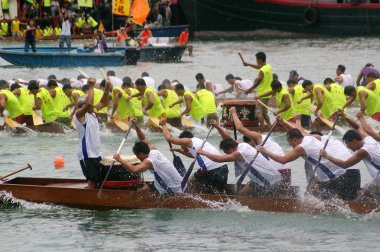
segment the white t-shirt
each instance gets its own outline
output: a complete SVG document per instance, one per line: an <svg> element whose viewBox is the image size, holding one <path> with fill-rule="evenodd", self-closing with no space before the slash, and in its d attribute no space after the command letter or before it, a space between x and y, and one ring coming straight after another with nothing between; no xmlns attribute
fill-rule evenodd
<svg viewBox="0 0 380 252"><path fill-rule="evenodd" d="M167 159L160 151L156 150L151 150L147 159L151 162L153 166L153 170L149 170L153 173L156 172L157 174L171 191L174 193L178 193L182 192L181 187L182 178L174 166L172 162ZM168 193L160 184L155 177L154 184L157 190L161 193Z"/></svg>
<svg viewBox="0 0 380 252"><path fill-rule="evenodd" d="M364 144L362 148L363 149L367 152L371 159L372 160L365 159L363 160L371 177L374 178L377 176L375 182L377 186L380 186L380 176L377 175L380 171L380 145L376 140L369 136L367 136L363 139L364 143Z"/></svg>
<svg viewBox="0 0 380 252"><path fill-rule="evenodd" d="M101 143L99 133L99 124L95 114L85 113L85 121L82 125L77 119L76 115L73 116L74 122L76 126L78 134L79 142L77 154L79 160L83 160L85 158L97 158L101 156Z"/></svg>
<svg viewBox="0 0 380 252"><path fill-rule="evenodd" d="M61 35L64 36L71 36L71 30L70 32L71 24L69 20L68 18L65 22L63 19L62 24L62 28Z"/></svg>
<svg viewBox="0 0 380 252"><path fill-rule="evenodd" d="M122 79L119 78L114 76L108 76L108 78L112 85L121 87L123 83Z"/></svg>
<svg viewBox="0 0 380 252"><path fill-rule="evenodd" d="M246 79L248 80L236 80L234 84L234 91L237 99L245 99L253 97L253 94L251 93L247 95L245 92L237 88L237 85L239 85L241 89L246 90L247 90L253 86L253 82L254 81Z"/></svg>
<svg viewBox="0 0 380 252"><path fill-rule="evenodd" d="M270 137L269 137L264 146L264 148L273 153L280 155L284 155L284 152L281 146ZM270 161L272 161L272 165L275 169L279 170L291 168L290 167L288 163L284 164L279 163L273 160ZM262 135L262 140L263 142L266 137L266 135Z"/></svg>
<svg viewBox="0 0 380 252"><path fill-rule="evenodd" d="M340 75L343 79L342 83L340 83L343 88L345 88L347 86L353 86L353 80L351 75L349 74L342 74Z"/></svg>
<svg viewBox="0 0 380 252"><path fill-rule="evenodd" d="M211 83L212 85L212 90L213 94L218 93L224 90L224 86L222 84L218 83L213 83L209 80L205 80L204 84L207 88L207 83ZM215 96L216 99L225 98L225 94L220 94L217 96Z"/></svg>
<svg viewBox="0 0 380 252"><path fill-rule="evenodd" d="M156 83L154 79L148 76L149 77L142 77L144 80L147 86L153 88L155 91L156 89Z"/></svg>
<svg viewBox="0 0 380 252"><path fill-rule="evenodd" d="M262 177L268 181L271 186L281 181L281 175L276 168L273 167L273 161L265 157L261 154L259 154L253 163L252 166ZM250 145L246 143L239 143L237 150L243 158L245 162L239 161L239 165L244 168L252 161L256 154L257 150ZM253 182L258 184L261 186L265 185L263 181L251 171L248 174L248 176Z"/></svg>
<svg viewBox="0 0 380 252"><path fill-rule="evenodd" d="M305 150L307 156L302 158L306 159L305 160L313 165L314 165L318 162L320 152L323 148L323 143L314 137L312 136L305 136L300 146ZM322 158L316 173L318 177L321 182L326 182L333 178L337 178L346 173L346 171L340 167L334 164L328 160L324 158ZM336 148L332 148L330 144L326 148L326 153L334 153L337 151Z"/></svg>
<svg viewBox="0 0 380 252"><path fill-rule="evenodd" d="M197 162L200 167L204 169L204 168L208 171L216 169L226 164L227 163L217 163L202 155L198 155ZM198 138L194 137L192 139L191 137L192 144L193 144L191 148L187 148L191 155L195 158L197 155L196 151L201 148L203 142L204 141ZM206 151L207 152L218 155L222 155L221 154L218 149L217 149L212 145L207 142L205 142L205 144L202 149Z"/></svg>

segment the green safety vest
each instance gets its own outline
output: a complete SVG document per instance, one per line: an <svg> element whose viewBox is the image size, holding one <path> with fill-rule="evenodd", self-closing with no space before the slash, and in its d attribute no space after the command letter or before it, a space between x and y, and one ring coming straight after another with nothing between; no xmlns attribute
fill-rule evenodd
<svg viewBox="0 0 380 252"><path fill-rule="evenodd" d="M23 114L21 106L18 99L17 98L11 91L7 90L0 90L0 94L5 94L7 98L7 99L5 107L8 112L8 117L11 119L13 119Z"/></svg>
<svg viewBox="0 0 380 252"><path fill-rule="evenodd" d="M377 95L371 90L365 87L361 86L360 86L357 88L356 95L357 93L356 97L357 101L361 102L360 101L359 93L362 91L366 92L368 95L365 101L366 107L365 113L369 116L371 116L378 112L380 112L380 97Z"/></svg>
<svg viewBox="0 0 380 252"><path fill-rule="evenodd" d="M95 88L94 89L94 105L100 102L103 96L104 92L102 90ZM101 109L102 110L96 111L98 110L94 109L95 112L101 114L107 114L108 110L108 107L106 106Z"/></svg>
<svg viewBox="0 0 380 252"><path fill-rule="evenodd" d="M145 104L148 104L148 101L147 92L151 92L152 93L154 97L153 106L147 111L149 115L155 118L160 118L161 115L165 112L163 108L160 100L157 94L152 87L147 87L145 90L143 97L144 99Z"/></svg>
<svg viewBox="0 0 380 252"><path fill-rule="evenodd" d="M114 86L112 91L117 90L121 93L121 96L118 101L118 106L116 111L121 121L128 117L131 113L131 110L133 113L133 108L130 104L132 103L128 102L127 103L126 97L127 99L128 95L122 88L118 86ZM112 100L114 97L114 92L112 92Z"/></svg>
<svg viewBox="0 0 380 252"><path fill-rule="evenodd" d="M57 112L55 108L53 100L49 92L49 91L44 88L40 88L40 90L36 95L37 98L41 99L42 103L41 104L41 111L44 118L47 123L54 121L57 119Z"/></svg>
<svg viewBox="0 0 380 252"><path fill-rule="evenodd" d="M65 107L71 103L69 98L63 91L61 87L55 87L56 95L53 99L54 106L56 110L57 116L57 117L62 118L70 117L70 108L67 108L64 112L63 110Z"/></svg>
<svg viewBox="0 0 380 252"><path fill-rule="evenodd" d="M294 108L293 108L292 104L292 100L291 96L289 92L286 88L282 87L281 91L276 93L276 98L277 106L280 110L281 109L285 107L285 104L282 99L285 94L289 95L291 105L289 109L281 113L280 114L281 118L285 119L283 120L288 120L294 118L295 116Z"/></svg>
<svg viewBox="0 0 380 252"><path fill-rule="evenodd" d="M311 113L311 111L307 108L311 108L311 99L309 99L303 100L301 104L296 103L305 96L307 95L307 93L303 93L304 88L300 85L296 85L293 89L294 89L294 95L292 96L292 100L295 113L296 114L306 115L310 115ZM305 107L306 105L306 109Z"/></svg>
<svg viewBox="0 0 380 252"><path fill-rule="evenodd" d="M329 118L339 109L339 107L335 99L334 98L326 88L321 84L314 84L314 86L312 92L313 98L316 102L317 100L317 98L315 90L317 88L321 88L323 91L323 104L320 110L324 118L328 119Z"/></svg>
<svg viewBox="0 0 380 252"><path fill-rule="evenodd" d="M214 94L212 92L205 89L204 89L197 91L197 93L198 99L201 104L203 107L206 114L212 114L217 112L217 110L215 98Z"/></svg>
<svg viewBox="0 0 380 252"><path fill-rule="evenodd" d="M206 114L205 109L204 111L203 107L199 101L191 91L187 90L184 93L183 98L184 104L185 102L185 95L189 95L192 98L191 109L189 113L191 117L195 120L199 120L205 116Z"/></svg>
<svg viewBox="0 0 380 252"><path fill-rule="evenodd" d="M9 10L9 5L8 0L1 0L2 8L4 10Z"/></svg>
<svg viewBox="0 0 380 252"><path fill-rule="evenodd" d="M21 89L20 87L20 94L18 97L19 102L24 115L33 115L34 111L33 110L34 104L35 106L34 95L26 88L22 87Z"/></svg>
<svg viewBox="0 0 380 252"><path fill-rule="evenodd" d="M169 106L175 102L177 102L179 99L178 95L175 92L175 91L167 89L167 97L163 97L163 101L165 110L165 112L168 118L178 118L181 112L181 108L179 104L176 104L174 107L170 108Z"/></svg>
<svg viewBox="0 0 380 252"><path fill-rule="evenodd" d="M331 90L330 92L334 98L339 108L342 108L346 103L346 97L344 93L344 88L338 84L334 83L333 83L331 84L330 85Z"/></svg>
<svg viewBox="0 0 380 252"><path fill-rule="evenodd" d="M264 77L259 85L257 89L257 95L259 96L267 92L271 91L271 84L273 80L272 69L271 65L270 64L266 64L260 68L260 71L262 71L264 75ZM269 98L269 96L265 97L262 98Z"/></svg>

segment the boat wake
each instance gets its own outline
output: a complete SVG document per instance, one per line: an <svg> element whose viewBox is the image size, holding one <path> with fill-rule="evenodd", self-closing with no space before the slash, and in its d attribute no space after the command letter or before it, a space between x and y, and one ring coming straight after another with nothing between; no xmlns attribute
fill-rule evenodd
<svg viewBox="0 0 380 252"><path fill-rule="evenodd" d="M215 210L229 211L244 212L250 212L253 211L246 206L243 206L242 204L237 201L232 199L228 199L226 202L222 202L209 200L204 199L199 196L195 195L187 195L187 197L193 200L206 204L210 209Z"/></svg>
<svg viewBox="0 0 380 252"><path fill-rule="evenodd" d="M2 204L9 205L13 205L27 209L32 209L32 210L36 209L49 210L59 208L59 206L55 205L40 203L34 203L19 199L15 198L11 193L3 191L0 191L0 201Z"/></svg>

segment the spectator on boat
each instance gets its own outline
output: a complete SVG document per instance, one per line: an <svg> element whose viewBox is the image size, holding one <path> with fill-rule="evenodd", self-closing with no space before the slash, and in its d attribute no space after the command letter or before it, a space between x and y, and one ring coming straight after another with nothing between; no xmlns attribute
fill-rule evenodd
<svg viewBox="0 0 380 252"><path fill-rule="evenodd" d="M76 18L75 23L75 33L78 34L83 34L83 28L86 21L85 18L85 16L84 11L80 16Z"/></svg>
<svg viewBox="0 0 380 252"><path fill-rule="evenodd" d="M106 42L101 34L98 30L95 30L94 33L94 37L92 42L85 44L84 43L84 48L87 49L94 49L94 52L97 53L105 53L108 48Z"/></svg>
<svg viewBox="0 0 380 252"><path fill-rule="evenodd" d="M249 66L256 69L259 69L258 77L255 80L254 84L251 88L246 91L246 95L250 93L255 89L257 89L257 95L261 95L271 90L270 86L273 80L272 68L271 65L266 63L266 54L263 52L259 52L255 54L256 58L256 64L246 63L248 62L243 61L243 66ZM255 115L258 119L260 123L260 127L264 127L264 120L270 126L270 121L266 107L265 107L260 104L256 104L255 109ZM268 105L269 99L271 97L264 97L260 99L264 104Z"/></svg>
<svg viewBox="0 0 380 252"><path fill-rule="evenodd" d="M34 80L30 80L28 85L28 89L35 97L35 105L33 108L34 111L39 110L41 110L42 114L43 117L45 122L48 123L55 121L57 118L57 112L55 108L53 100L48 90L42 87L39 87L38 83Z"/></svg>
<svg viewBox="0 0 380 252"><path fill-rule="evenodd" d="M142 131L139 127L136 119L132 119L139 141L134 144L132 151L141 162L141 163L137 165L133 165L127 162L121 158L119 154L114 154L114 159L119 162L120 162L123 167L131 172L136 173L141 173L145 171L149 170L153 173L154 179L154 188L151 190L157 190L161 194L175 194L182 193L181 186L182 178L174 166L172 162L163 155L156 147L149 143L148 139L147 139ZM146 191L150 189L146 184L139 190Z"/></svg>
<svg viewBox="0 0 380 252"><path fill-rule="evenodd" d="M0 35L3 36L8 36L9 30L8 32L9 27L8 23L4 17L3 17L0 23Z"/></svg>
<svg viewBox="0 0 380 252"><path fill-rule="evenodd" d="M207 157L202 155L197 156L197 151L203 146L203 140L194 136L192 132L186 130L181 133L179 137L175 137L170 133L165 121L161 121L163 135L168 142L172 144L180 145L181 148L171 150L175 151L181 153L181 154L191 158L196 158L199 169L190 177L188 185L190 192L211 193L225 193L227 185L228 175L229 170L227 164L223 162L218 163L211 160ZM206 141L202 149L219 156L220 152L213 145Z"/></svg>
<svg viewBox="0 0 380 252"><path fill-rule="evenodd" d="M324 199L336 197L346 200L351 200L355 199L360 188L360 174L357 169L357 167L349 166L352 168L356 168L351 171L347 171L339 166L324 158L322 158L316 171L319 195ZM307 135L305 137L299 129L294 128L289 130L286 135L289 145L293 147L293 150L283 155L279 155L269 151L265 147L259 146L257 150L266 155L271 159L282 164L288 163L296 159L301 157L313 165L317 165L320 154L320 150L324 149L324 143L321 141L323 137L316 135L311 136ZM341 157L345 157L351 153L342 147L345 145L337 144L330 140L326 147L326 151Z"/></svg>
<svg viewBox="0 0 380 252"><path fill-rule="evenodd" d="M302 85L302 84L305 79L301 76L300 76L296 70L291 70L289 74L289 80L291 80L296 83Z"/></svg>
<svg viewBox="0 0 380 252"><path fill-rule="evenodd" d="M128 36L126 32L124 27L121 27L117 32L117 37L115 38L116 42L117 45L119 46L126 47L126 41L128 40Z"/></svg>
<svg viewBox="0 0 380 252"><path fill-rule="evenodd" d="M128 19L124 22L126 22L125 26L125 30L127 33L128 37L133 38L135 37L136 28L136 24L131 20Z"/></svg>
<svg viewBox="0 0 380 252"><path fill-rule="evenodd" d="M26 28L25 41L25 45L24 50L25 52L29 52L29 46L31 46L33 52L36 52L36 44L35 35L36 31L34 21L32 20L30 20Z"/></svg>
<svg viewBox="0 0 380 252"><path fill-rule="evenodd" d="M41 38L44 34L44 32L39 25L38 27L37 25L36 32L36 38L37 40L41 39Z"/></svg>
<svg viewBox="0 0 380 252"><path fill-rule="evenodd" d="M71 18L68 12L64 9L60 13L60 18L62 23L62 27L60 36L59 47L61 52L63 48L64 47L64 43L66 43L68 48L68 52L70 52L71 48Z"/></svg>
<svg viewBox="0 0 380 252"><path fill-rule="evenodd" d="M157 8L159 9L156 9L156 22L155 20L154 25L157 27L161 27L163 26L165 22L164 21L163 15L161 13L161 8Z"/></svg>
<svg viewBox="0 0 380 252"><path fill-rule="evenodd" d="M20 22L17 16L13 20L11 24L12 39L14 40L16 38L21 38L20 29Z"/></svg>
<svg viewBox="0 0 380 252"><path fill-rule="evenodd" d="M10 18L9 9L9 4L8 0L1 0L2 14L3 12L4 19L8 19Z"/></svg>
<svg viewBox="0 0 380 252"><path fill-rule="evenodd" d="M217 113L217 103L214 95L211 91L207 90L204 84L197 84L196 89L196 95L206 114L204 118L206 122L206 126L210 128L210 125L211 121L216 120L214 121L219 121L219 119Z"/></svg>
<svg viewBox="0 0 380 252"><path fill-rule="evenodd" d="M176 102L170 105L170 107L173 107L178 104L183 103L185 104L185 110L178 116L181 117L185 115L189 115L191 116L193 120L198 121L202 119L206 114L205 110L204 109L199 101L193 93L187 89L185 91L184 85L180 83L179 83L177 84L176 84L174 89L178 96L183 98L181 99L180 99Z"/></svg>
<svg viewBox="0 0 380 252"><path fill-rule="evenodd" d="M57 25L54 29L54 35L56 36L60 36L62 32L62 29L58 26Z"/></svg>
<svg viewBox="0 0 380 252"><path fill-rule="evenodd" d="M61 11L60 10L60 5L58 0L51 0L51 15L52 17L59 16Z"/></svg>
<svg viewBox="0 0 380 252"><path fill-rule="evenodd" d="M92 17L88 14L86 16L86 22L85 22L83 27L84 31L87 31L87 33L92 31L96 29L98 25L98 22Z"/></svg>
<svg viewBox="0 0 380 252"><path fill-rule="evenodd" d="M44 13L48 16L51 16L52 15L51 10L51 0L43 0L43 9Z"/></svg>
<svg viewBox="0 0 380 252"><path fill-rule="evenodd" d="M112 86L109 82L105 86L105 91L99 103L94 104L94 88L96 79L90 77L88 80L89 89L87 95L83 96L78 99L77 109L73 118L78 133L79 143L77 155L84 175L88 181L88 188L97 188L101 185L103 178L99 165L101 160L101 144L99 132L99 124L93 109L100 110L108 105L109 92L111 91Z"/></svg>
<svg viewBox="0 0 380 252"><path fill-rule="evenodd" d="M346 69L344 65L338 65L337 69L336 70L336 75L338 75L334 78L334 82L335 82L339 83L344 89L347 86L352 86L354 85L352 77L350 74L346 74L345 71Z"/></svg>
<svg viewBox="0 0 380 252"><path fill-rule="evenodd" d="M140 40L139 45L139 47L141 47L146 44L148 43L148 38L154 37L152 35L152 34L147 25L145 25L143 30L140 33L137 38Z"/></svg>
<svg viewBox="0 0 380 252"><path fill-rule="evenodd" d="M187 42L189 42L189 31L188 27L185 27L183 32L180 34L179 39L178 41L179 45L187 46L189 54L189 56L193 56L193 46Z"/></svg>
<svg viewBox="0 0 380 252"><path fill-rule="evenodd" d="M308 95L305 93L303 88L301 84L300 86L294 79L289 79L287 83L288 89L289 92L292 98L292 105L296 115L300 114L301 116L301 127L309 129L311 125L311 99L306 99L301 102L302 103L297 103L299 100Z"/></svg>
<svg viewBox="0 0 380 252"><path fill-rule="evenodd" d="M246 95L245 92L247 90L253 86L253 81L247 79L243 81L240 77L236 77L232 74L227 74L225 78L230 87L222 91L215 93L215 97L216 96L227 93L234 93L236 99L242 99L253 98L249 95Z"/></svg>
<svg viewBox="0 0 380 252"><path fill-rule="evenodd" d="M373 64L369 63L368 63L364 66L366 67L361 68L361 69L356 80L356 85L359 86L366 86L367 84L366 78L369 73L373 73L375 79L378 79L380 75L378 70L375 68Z"/></svg>
<svg viewBox="0 0 380 252"><path fill-rule="evenodd" d="M366 77L366 81L367 83L366 88L367 88L373 91L376 95L380 97L380 79L376 77L376 74L374 73L368 73Z"/></svg>
<svg viewBox="0 0 380 252"><path fill-rule="evenodd" d="M195 78L199 85L200 84L204 84L207 90L211 91L213 94L218 93L224 90L224 89L223 85L218 83L214 83L207 79L205 79L204 75L201 73L197 73L195 77ZM221 99L225 98L225 95L223 94L218 94L220 95L216 96L216 99Z"/></svg>
<svg viewBox="0 0 380 252"><path fill-rule="evenodd" d="M145 82L147 86L152 88L155 89L156 89L156 81L151 77L150 77L148 72L144 72L141 74L141 78L144 79Z"/></svg>
<svg viewBox="0 0 380 252"><path fill-rule="evenodd" d="M24 122L25 122L27 126L32 126L34 125L33 118L33 112L34 114L33 108L35 104L35 102L34 95L29 91L27 87L22 87L17 83L11 85L10 90L18 99L23 113L24 115Z"/></svg>

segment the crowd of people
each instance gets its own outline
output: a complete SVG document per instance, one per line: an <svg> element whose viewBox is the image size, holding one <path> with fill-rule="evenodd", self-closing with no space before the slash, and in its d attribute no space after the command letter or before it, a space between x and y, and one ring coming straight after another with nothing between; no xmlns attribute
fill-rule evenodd
<svg viewBox="0 0 380 252"><path fill-rule="evenodd" d="M273 196L279 195L285 183L285 174L289 169L288 163L298 158L305 159L306 177L308 182L316 186L316 193L323 198L338 197L342 199L355 199L360 189L360 175L358 163L363 160L376 184L371 192L379 197L380 173L380 135L366 121L364 116L371 116L375 121L380 122L380 84L379 73L370 63L361 69L355 85L351 76L346 73L344 65L338 65L335 78L326 77L322 84L312 82L299 75L295 70L290 71L287 83L282 83L266 61L266 54L260 51L256 55L256 64L243 61L243 65L259 69L256 80L244 80L230 73L225 78L229 88L206 79L202 73L195 74L196 90L191 90L177 80L163 80L160 86L146 71L134 82L127 76L122 79L118 78L112 70L107 72L107 79L85 78L82 74L75 79L58 79L53 74L46 80L0 80L0 109L2 113L7 109L7 117L20 124L33 125L33 112L40 109L45 122L55 121L68 125L75 123L80 139L91 139L90 143L80 141L78 155L84 174L89 181L89 186L98 187L102 181L100 176L95 171L101 159L100 154L99 122L106 123L109 119L132 123L140 140L133 146L133 152L143 162L136 166L130 165L115 153L115 157L126 169L137 173L150 170L155 172L155 187L161 193L182 193L181 176L170 161L148 141L141 128L144 124L144 117L157 120L162 128L163 137L170 143L181 147L170 149L197 160L199 168L189 180L188 191L226 193L228 173L228 161L244 168L253 160L257 152L263 154L257 156L249 170L248 176L251 180L239 192L244 195ZM217 103L229 92L233 93L237 99L252 99L257 100L255 114L261 126L271 125L267 104L271 96L276 98L277 109L270 109L276 118L276 122L283 124L288 128L287 141L293 149L287 153L271 138L262 145L266 136L246 128L241 120L242 116L233 106L229 112L237 131L243 135L242 142L233 137L218 124ZM195 122L203 123L218 130L222 138L219 146L224 155L213 145L198 138L189 130L185 130L177 137L170 132L167 125L183 129L183 120L187 115ZM343 137L344 144L336 138L323 135L320 131L320 125L334 122L338 118L344 118L353 129L348 130ZM355 100L359 101L360 111L357 115L357 120L344 112ZM309 169L318 163L316 174ZM311 114L315 115L315 119L311 124ZM314 130L308 133L304 128Z"/></svg>

